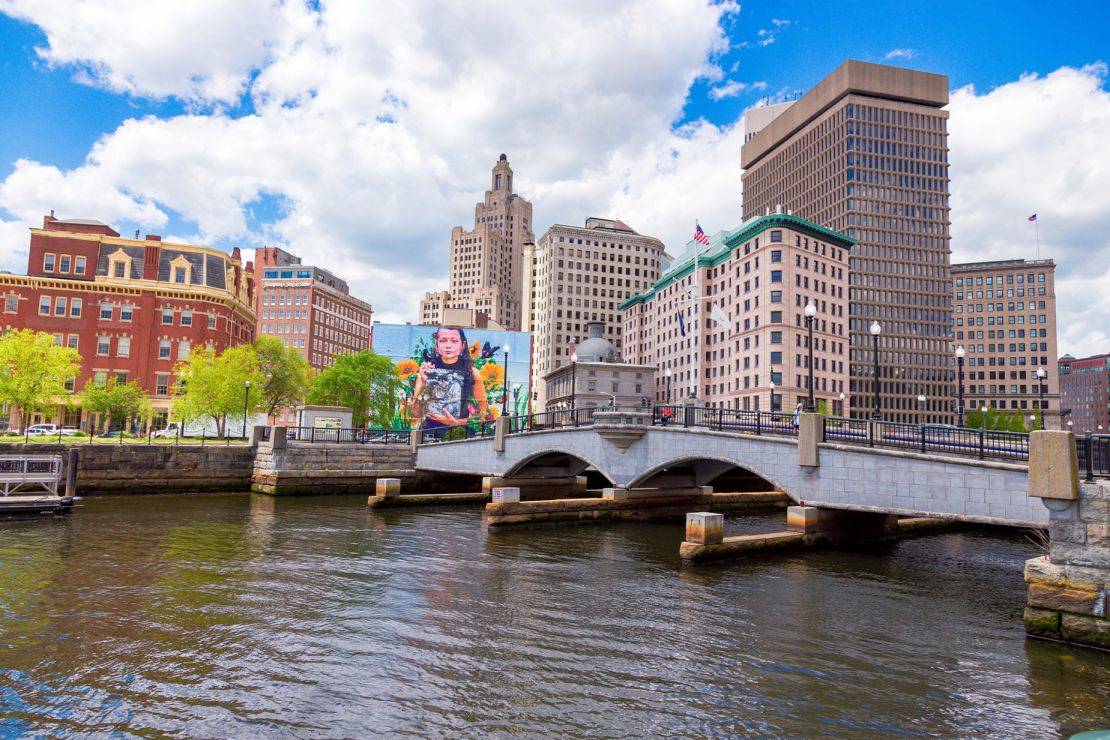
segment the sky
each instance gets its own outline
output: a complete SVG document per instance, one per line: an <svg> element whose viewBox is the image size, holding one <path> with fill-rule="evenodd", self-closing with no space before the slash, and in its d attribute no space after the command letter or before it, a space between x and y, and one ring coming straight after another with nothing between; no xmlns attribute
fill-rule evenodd
<svg viewBox="0 0 1110 740"><path fill-rule="evenodd" d="M347 278L354 294L374 305L376 321L415 321L422 293L446 288L451 227L469 227L499 154L509 155L516 191L533 203L536 238L551 224L582 224L589 216L616 217L681 253L697 220L710 232L734 227L742 220L739 158L742 113L752 106L795 98L849 58L926 70L949 76L952 261L1037 257L1056 259L1060 352L1082 356L1110 349L1110 2L1078 0L1061 13L1031 2L870 1L706 2L699 0L563 0L557 3L324 0L145 0L0 0L0 269L24 273L30 229L46 215L103 220L127 236L137 231L225 249L280 245Z"/></svg>

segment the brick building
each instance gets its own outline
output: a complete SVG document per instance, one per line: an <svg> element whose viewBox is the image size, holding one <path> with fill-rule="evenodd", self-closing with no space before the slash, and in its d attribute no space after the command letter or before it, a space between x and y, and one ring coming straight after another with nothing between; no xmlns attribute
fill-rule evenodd
<svg viewBox="0 0 1110 740"><path fill-rule="evenodd" d="M848 379L848 315L849 253L853 240L792 215L780 213L748 220L734 230L715 233L706 247L691 241L686 251L648 291L622 303L624 361L659 368L654 377L655 402L682 402L693 396L700 405L750 410L790 410L808 394L808 341L804 309L812 300L817 310L814 320L814 402L826 401L832 414L843 413Z"/></svg>
<svg viewBox="0 0 1110 740"><path fill-rule="evenodd" d="M1065 428L1078 434L1090 432L1101 434L1110 433L1110 354L1102 354L1078 359L1068 355L1061 357L1058 362L1061 411L1066 413Z"/></svg>
<svg viewBox="0 0 1110 740"><path fill-rule="evenodd" d="M285 347L297 347L313 368L322 370L330 366L337 355L354 353L371 348L372 342L372 305L350 295L348 283L323 268L302 265L301 259L278 247L266 247L255 250L254 273L258 296L258 334L271 335L283 340Z"/></svg>
<svg viewBox="0 0 1110 740"><path fill-rule="evenodd" d="M108 377L137 382L150 394L158 424L169 414L176 380L173 369L196 346L207 345L219 352L233 345L252 342L255 334L254 289L250 263L242 264L238 248L229 254L207 247L169 243L154 234L141 239L123 238L107 225L91 220L59 220L47 215L41 229L31 229L27 276L0 274L0 329L29 329L53 334L56 343L76 349L82 357L81 373L71 387L79 399L70 410L60 403L55 411L35 415L31 420L11 418L12 428L40 421L87 429L99 429L102 422L80 409L79 393L90 380L104 382Z"/></svg>
<svg viewBox="0 0 1110 740"><path fill-rule="evenodd" d="M952 264L954 344L965 348L963 397L966 411L986 406L1009 411L1028 411L1039 406L1037 371L1044 369L1045 423L1050 428L1058 428L1059 398L1059 376L1056 365L1057 341L1053 260L1011 260Z"/></svg>

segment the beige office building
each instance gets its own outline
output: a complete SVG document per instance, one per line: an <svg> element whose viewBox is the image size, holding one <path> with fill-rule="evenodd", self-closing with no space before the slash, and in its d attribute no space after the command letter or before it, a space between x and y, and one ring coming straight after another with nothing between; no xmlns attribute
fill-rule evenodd
<svg viewBox="0 0 1110 740"><path fill-rule="evenodd" d="M420 307L421 324L440 324L446 322L445 309L467 309L488 315L491 320L512 330L519 330L521 313L522 275L522 255L524 244L534 242L532 227L532 204L513 193L513 172L504 153L491 172L491 187L475 208L474 227L468 231L457 225L452 231L449 290L426 293Z"/></svg>
<svg viewBox="0 0 1110 740"><path fill-rule="evenodd" d="M619 220L588 218L583 227L554 225L542 236L537 245L525 248L525 273L532 277L525 291L527 300L522 329L533 333L532 385L534 409L545 409L547 387L542 378L558 367L569 364L577 344L587 339L587 322L598 321L605 323L604 337L621 353L622 344L619 305L625 300L648 289L658 279L664 258L664 246L660 240L640 234Z"/></svg>
<svg viewBox="0 0 1110 740"><path fill-rule="evenodd" d="M852 250L849 318L851 414L871 416L874 390L872 338L868 330L874 320L880 323L880 391L883 418L911 422L952 422L953 360L951 356L951 286L949 272L949 192L947 130L948 78L940 75L848 60L799 100L746 114L741 160L745 217L762 215L779 204L796 215L849 236L858 243Z"/></svg>
<svg viewBox="0 0 1110 740"><path fill-rule="evenodd" d="M811 301L817 310L813 320L814 403L826 402L829 413L842 414L842 396L848 385L848 315L849 251L854 245L849 238L787 213L778 213L745 221L737 229L713 234L707 247L690 241L686 252L648 292L631 298L622 305L625 362L656 366L654 400L659 403L693 402L699 405L750 410L792 410L808 396L809 348L805 308Z"/></svg>
<svg viewBox="0 0 1110 740"><path fill-rule="evenodd" d="M1042 382L1045 402L1045 420L1047 428L1059 428L1060 404L1053 260L1013 260L952 264L954 327L954 343L965 350L963 397L966 411L987 406L998 409L1029 411L1039 406L1037 370L1043 369L1048 375Z"/></svg>

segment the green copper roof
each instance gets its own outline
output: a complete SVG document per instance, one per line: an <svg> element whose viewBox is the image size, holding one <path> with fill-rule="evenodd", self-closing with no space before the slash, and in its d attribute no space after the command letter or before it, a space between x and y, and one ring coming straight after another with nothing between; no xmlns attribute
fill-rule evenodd
<svg viewBox="0 0 1110 740"><path fill-rule="evenodd" d="M747 241L773 227L789 228L803 233L807 233L847 250L856 244L856 240L807 220L790 214L773 214L754 218L745 222L732 231L721 231L710 237L710 243L697 257L698 267L713 267L727 260L733 251ZM619 305L621 310L651 299L657 292L691 273L694 268L694 259L692 254L675 265L646 292L629 298ZM694 252L692 239L687 245Z"/></svg>

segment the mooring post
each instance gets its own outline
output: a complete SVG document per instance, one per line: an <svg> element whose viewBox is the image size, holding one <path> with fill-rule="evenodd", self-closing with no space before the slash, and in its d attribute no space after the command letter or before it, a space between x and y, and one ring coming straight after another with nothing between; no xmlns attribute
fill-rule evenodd
<svg viewBox="0 0 1110 740"><path fill-rule="evenodd" d="M77 493L77 473L79 458L79 451L76 446L71 446L67 451L67 470L65 488L65 497L75 497Z"/></svg>

